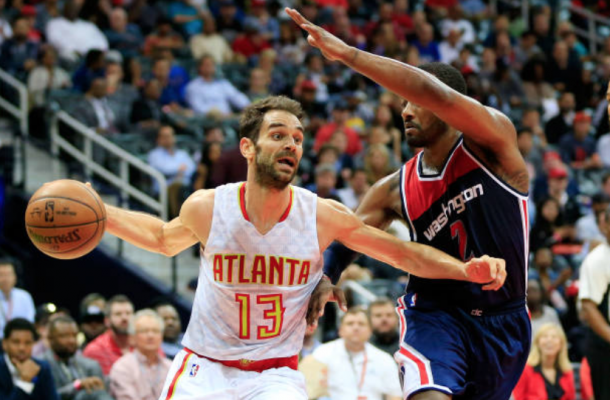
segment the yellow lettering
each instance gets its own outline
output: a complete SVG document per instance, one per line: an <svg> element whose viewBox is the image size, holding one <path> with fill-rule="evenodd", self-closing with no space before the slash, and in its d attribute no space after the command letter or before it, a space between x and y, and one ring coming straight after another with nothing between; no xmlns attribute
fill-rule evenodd
<svg viewBox="0 0 610 400"><path fill-rule="evenodd" d="M310 261L303 261L301 265L301 268L298 280L298 284L305 284L307 283L310 270Z"/></svg>
<svg viewBox="0 0 610 400"><path fill-rule="evenodd" d="M266 283L266 263L265 256L260 255L256 255L253 262L252 275L252 283Z"/></svg>
<svg viewBox="0 0 610 400"><path fill-rule="evenodd" d="M273 285L275 284L279 285L283 284L284 266L284 259L281 257L270 256L269 262L270 266L269 277L269 284ZM278 279L276 283L274 278L277 272Z"/></svg>

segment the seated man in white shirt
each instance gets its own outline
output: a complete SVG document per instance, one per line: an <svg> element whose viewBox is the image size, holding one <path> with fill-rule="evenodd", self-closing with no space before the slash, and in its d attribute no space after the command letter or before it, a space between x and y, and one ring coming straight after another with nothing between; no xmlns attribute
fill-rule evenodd
<svg viewBox="0 0 610 400"><path fill-rule="evenodd" d="M148 153L148 164L162 173L168 181L168 198L170 218L177 216L182 203L190 193L192 177L196 169L196 165L190 155L185 151L176 148L174 130L171 126L165 125L159 129L157 137L157 147ZM158 187L153 188L158 193Z"/></svg>
<svg viewBox="0 0 610 400"><path fill-rule="evenodd" d="M7 258L2 258L0 261L0 339L4 337L2 332L6 325L11 319L18 318L23 318L33 323L36 311L31 295L27 291L15 287L17 280L15 268L13 261Z"/></svg>
<svg viewBox="0 0 610 400"><path fill-rule="evenodd" d="M351 307L341 320L339 331L340 339L319 346L313 353L313 358L328 366L328 391L330 399L355 400L363 399L372 400L400 400L402 396L399 382L397 365L390 355L367 343L372 333L371 325L365 310L360 307Z"/></svg>
<svg viewBox="0 0 610 400"><path fill-rule="evenodd" d="M49 366L43 361L33 359L31 355L36 336L36 332L33 324L22 318L17 318L12 320L5 326L4 333L5 338L1 341L4 353L0 358L0 399L5 400L59 400Z"/></svg>
<svg viewBox="0 0 610 400"><path fill-rule="evenodd" d="M234 111L240 111L251 103L248 97L233 86L227 79L216 79L216 69L214 59L209 55L204 55L200 60L198 66L198 72L199 76L190 82L186 87L186 101L188 105L196 114L203 115L207 115L211 113L221 117L230 117Z"/></svg>

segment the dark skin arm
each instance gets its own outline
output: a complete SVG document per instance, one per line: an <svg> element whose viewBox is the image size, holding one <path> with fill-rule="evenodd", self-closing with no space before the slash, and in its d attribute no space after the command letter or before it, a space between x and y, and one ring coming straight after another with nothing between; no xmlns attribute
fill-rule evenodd
<svg viewBox="0 0 610 400"><path fill-rule="evenodd" d="M599 310L594 302L588 299L582 299L582 316L589 326L596 334L609 343L610 343L610 327Z"/></svg>

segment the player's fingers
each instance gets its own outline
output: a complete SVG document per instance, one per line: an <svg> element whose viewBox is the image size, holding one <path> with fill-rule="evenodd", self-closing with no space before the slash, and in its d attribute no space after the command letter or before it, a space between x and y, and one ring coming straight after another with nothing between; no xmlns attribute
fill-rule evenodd
<svg viewBox="0 0 610 400"><path fill-rule="evenodd" d="M304 16L297 11L297 10L289 8L285 8L286 13L300 26L304 24L311 24L311 22L307 20Z"/></svg>
<svg viewBox="0 0 610 400"><path fill-rule="evenodd" d="M344 292L341 288L335 287L333 290L334 297L336 298L340 309L345 312L347 312L347 304Z"/></svg>

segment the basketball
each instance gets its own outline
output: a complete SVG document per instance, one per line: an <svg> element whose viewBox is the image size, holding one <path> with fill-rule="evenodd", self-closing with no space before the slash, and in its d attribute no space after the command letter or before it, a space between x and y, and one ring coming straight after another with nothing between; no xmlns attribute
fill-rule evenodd
<svg viewBox="0 0 610 400"><path fill-rule="evenodd" d="M35 246L44 253L52 257L60 259L74 259L85 255L94 249L100 242L105 229L106 213L104 205L100 197L93 189L82 183L74 180L57 180L44 185L34 193L27 206L25 217L25 223L28 236Z"/></svg>

